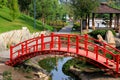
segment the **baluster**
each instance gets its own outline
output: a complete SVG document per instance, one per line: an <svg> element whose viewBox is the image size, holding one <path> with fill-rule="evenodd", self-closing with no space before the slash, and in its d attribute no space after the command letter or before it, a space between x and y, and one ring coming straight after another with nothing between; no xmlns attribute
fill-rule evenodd
<svg viewBox="0 0 120 80"><path fill-rule="evenodd" d="M38 51L38 38L36 38L36 51Z"/></svg>
<svg viewBox="0 0 120 80"><path fill-rule="evenodd" d="M28 52L28 41L25 42L26 50L26 55Z"/></svg>
<svg viewBox="0 0 120 80"><path fill-rule="evenodd" d="M70 43L70 35L68 35L68 41L67 50L69 53Z"/></svg>
<svg viewBox="0 0 120 80"><path fill-rule="evenodd" d="M58 50L60 50L61 45L60 36L58 36Z"/></svg>
<svg viewBox="0 0 120 80"><path fill-rule="evenodd" d="M24 44L21 44L22 54L23 56L24 52Z"/></svg>
<svg viewBox="0 0 120 80"><path fill-rule="evenodd" d="M41 34L41 50L45 49L44 48L44 36L45 35Z"/></svg>
<svg viewBox="0 0 120 80"><path fill-rule="evenodd" d="M79 36L77 34L76 39L76 53L79 53Z"/></svg>
<svg viewBox="0 0 120 80"><path fill-rule="evenodd" d="M116 58L116 72L120 71L119 70L119 55L117 53Z"/></svg>
<svg viewBox="0 0 120 80"><path fill-rule="evenodd" d="M106 58L106 65L108 65L108 58Z"/></svg>
<svg viewBox="0 0 120 80"><path fill-rule="evenodd" d="M50 50L53 48L54 44L54 33L51 33L51 41L50 46Z"/></svg>
<svg viewBox="0 0 120 80"><path fill-rule="evenodd" d="M96 44L95 48L96 60L98 60L98 46Z"/></svg>

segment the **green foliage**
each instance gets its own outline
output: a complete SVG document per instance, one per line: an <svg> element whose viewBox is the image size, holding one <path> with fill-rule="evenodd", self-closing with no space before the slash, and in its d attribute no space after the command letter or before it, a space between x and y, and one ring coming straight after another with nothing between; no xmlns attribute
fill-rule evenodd
<svg viewBox="0 0 120 80"><path fill-rule="evenodd" d="M114 8L119 9L120 9L120 0L107 0L108 5Z"/></svg>
<svg viewBox="0 0 120 80"><path fill-rule="evenodd" d="M27 14L28 16L29 12L29 6L32 2L32 0L18 0L19 7L21 12Z"/></svg>
<svg viewBox="0 0 120 80"><path fill-rule="evenodd" d="M97 39L97 35L100 34L105 40L106 32L109 30L95 30L91 32L90 31L89 35ZM115 31L113 30L111 30L114 36L115 35L116 35Z"/></svg>
<svg viewBox="0 0 120 80"><path fill-rule="evenodd" d="M12 80L12 76L11 72L7 71L4 71L3 74L3 80Z"/></svg>
<svg viewBox="0 0 120 80"><path fill-rule="evenodd" d="M41 67L49 72L51 72L51 70L55 69L57 64L56 65L56 61L59 59L53 58L46 58L48 59L44 59L38 62L39 66L41 66Z"/></svg>
<svg viewBox="0 0 120 80"><path fill-rule="evenodd" d="M36 0L36 18L39 19L43 22L50 20L54 20L52 21L57 20L61 20L66 13L67 10L66 9L64 4L59 4L59 0ZM34 6L33 2L34 3L33 1L35 0L33 0L31 4L29 6L29 10L30 16L33 16L34 7L32 6Z"/></svg>
<svg viewBox="0 0 120 80"><path fill-rule="evenodd" d="M72 29L74 31L75 30L79 31L80 29L80 22L75 22Z"/></svg>
<svg viewBox="0 0 120 80"><path fill-rule="evenodd" d="M65 74L72 76L72 75L69 71L70 67L72 66L76 68L82 70L80 71L84 71L88 68L94 68L98 69L96 67L86 62L86 58L82 57L79 57L83 59L81 60L78 58L74 58L68 61L64 64L62 69Z"/></svg>
<svg viewBox="0 0 120 80"><path fill-rule="evenodd" d="M48 24L52 26L62 26L62 27L66 26L66 22L59 20L55 20L57 21L50 21L46 24Z"/></svg>
<svg viewBox="0 0 120 80"><path fill-rule="evenodd" d="M30 76L25 76L25 78L32 79L33 77L29 75Z"/></svg>
<svg viewBox="0 0 120 80"><path fill-rule="evenodd" d="M9 2L10 14L12 18L12 22L14 20L20 15L18 3L18 0L10 0Z"/></svg>
<svg viewBox="0 0 120 80"><path fill-rule="evenodd" d="M71 2L71 4L74 9L73 8L74 12L74 15L81 18L85 18L85 16L91 13L95 10L96 10L96 9L99 5L99 1L97 0L70 0Z"/></svg>
<svg viewBox="0 0 120 80"><path fill-rule="evenodd" d="M107 58L112 59L112 55L108 54L106 54L106 56Z"/></svg>
<svg viewBox="0 0 120 80"><path fill-rule="evenodd" d="M9 8L3 7L5 8L0 8L0 33L6 32L7 31L16 30L20 29L25 26L26 27L31 31L29 32L33 32L40 31L44 30L42 24L42 22L38 20L36 20L36 28L33 27L34 23L34 19L31 17L27 16L23 14L21 14L18 18L11 22L11 15L9 14L10 10ZM46 25L44 26L46 30L48 30L53 31L53 27L51 26Z"/></svg>
<svg viewBox="0 0 120 80"><path fill-rule="evenodd" d="M2 7L7 6L7 4L8 0L0 0L0 8L4 8Z"/></svg>
<svg viewBox="0 0 120 80"><path fill-rule="evenodd" d="M21 71L25 73L29 73L33 71L32 67L31 66L19 65L13 68L16 70L17 70Z"/></svg>

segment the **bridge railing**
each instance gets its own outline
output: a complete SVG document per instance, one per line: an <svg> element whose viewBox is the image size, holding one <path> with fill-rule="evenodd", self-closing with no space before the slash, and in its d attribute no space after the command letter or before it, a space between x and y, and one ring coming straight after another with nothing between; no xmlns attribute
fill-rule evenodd
<svg viewBox="0 0 120 80"><path fill-rule="evenodd" d="M87 41L91 41L89 43L94 45L95 46L96 44L96 48L94 48L96 52L97 53L102 56L106 58L106 60L105 64L109 66L111 66L111 63L115 65L116 66L115 69L116 67L116 72L120 71L119 70L120 57L119 53L120 55L120 50L117 49L111 46L110 45L103 42L101 42L93 38L89 37L89 40ZM90 50L89 49L89 51L90 51ZM96 59L97 59L97 58L96 57Z"/></svg>
<svg viewBox="0 0 120 80"><path fill-rule="evenodd" d="M50 33L52 34L48 36L44 36L43 34L35 38L30 39L13 46L10 47L10 61L14 60L16 58L24 55L27 54L34 52L36 52L46 50L53 50L51 49L56 48L59 52L62 48L66 48L66 51L69 52L70 52L70 48L74 49L76 54L81 52L78 51L81 49L86 51L86 55L87 57L90 53L88 52L92 52L96 55L94 59L97 61L98 60L99 60L98 54L99 55L100 55L104 57L105 57L106 61L105 59L104 65L106 65L110 66L111 63L116 65L116 70L118 73L119 69L119 55L116 55L120 53L120 51L115 48L114 48L107 44L99 41L90 37L88 37L88 35L81 36L73 34L58 34Z"/></svg>

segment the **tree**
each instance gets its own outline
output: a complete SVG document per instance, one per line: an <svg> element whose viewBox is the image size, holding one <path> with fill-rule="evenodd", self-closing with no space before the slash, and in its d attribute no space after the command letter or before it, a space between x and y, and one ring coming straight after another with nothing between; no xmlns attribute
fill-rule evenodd
<svg viewBox="0 0 120 80"><path fill-rule="evenodd" d="M114 8L120 9L120 0L107 0L108 5Z"/></svg>
<svg viewBox="0 0 120 80"><path fill-rule="evenodd" d="M0 8L1 8L7 5L8 0L0 0Z"/></svg>
<svg viewBox="0 0 120 80"><path fill-rule="evenodd" d="M62 4L59 3L59 0L36 0L36 18L42 20L42 21L44 24L46 20L54 20L61 19L61 18L65 12L65 10ZM33 16L33 10L34 12L33 6L33 2L32 2L29 7L30 11L30 15Z"/></svg>
<svg viewBox="0 0 120 80"><path fill-rule="evenodd" d="M14 20L19 16L20 12L19 11L18 0L9 0L9 2L10 14L12 18L12 22Z"/></svg>
<svg viewBox="0 0 120 80"><path fill-rule="evenodd" d="M26 13L24 14L29 14L29 6L32 2L32 0L18 0L19 7L21 12Z"/></svg>
<svg viewBox="0 0 120 80"><path fill-rule="evenodd" d="M85 16L89 17L87 16L94 11L94 9L95 11L99 3L99 1L97 0L70 0L70 2L71 4L74 9L73 8L74 12L74 16L75 15L77 19L78 17L81 21L81 23L83 19L87 17ZM82 31L82 22L81 24L81 33Z"/></svg>

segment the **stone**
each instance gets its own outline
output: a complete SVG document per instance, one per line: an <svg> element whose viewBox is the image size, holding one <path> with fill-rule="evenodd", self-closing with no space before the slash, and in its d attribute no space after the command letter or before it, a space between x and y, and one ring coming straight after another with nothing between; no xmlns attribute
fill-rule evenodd
<svg viewBox="0 0 120 80"><path fill-rule="evenodd" d="M36 74L34 75L38 76L38 78L43 78L47 77L47 75L41 72L34 73Z"/></svg>
<svg viewBox="0 0 120 80"><path fill-rule="evenodd" d="M0 38L0 51L2 51L6 50L7 46L5 42L4 41L3 37L1 35Z"/></svg>
<svg viewBox="0 0 120 80"><path fill-rule="evenodd" d="M22 29L20 30L14 30L0 34L0 51L4 51L7 50L10 46L11 45L15 45L19 43L29 39L32 38L36 37L42 35L40 34L49 35L50 33L50 31L46 31L36 32L32 34L30 32L28 28L26 27L22 27Z"/></svg>
<svg viewBox="0 0 120 80"><path fill-rule="evenodd" d="M100 34L98 34L97 37L99 41L103 42L104 40Z"/></svg>
<svg viewBox="0 0 120 80"><path fill-rule="evenodd" d="M116 47L114 35L113 35L112 31L108 30L106 34L105 41L106 39L107 43L111 45L112 47Z"/></svg>
<svg viewBox="0 0 120 80"><path fill-rule="evenodd" d="M117 42L116 47L120 47L120 38L115 38L115 39L116 44Z"/></svg>

